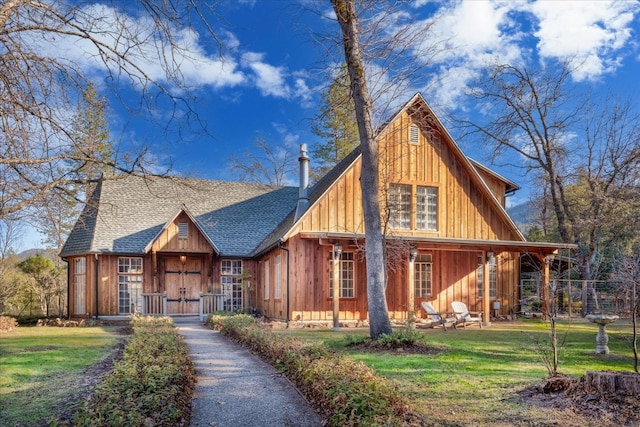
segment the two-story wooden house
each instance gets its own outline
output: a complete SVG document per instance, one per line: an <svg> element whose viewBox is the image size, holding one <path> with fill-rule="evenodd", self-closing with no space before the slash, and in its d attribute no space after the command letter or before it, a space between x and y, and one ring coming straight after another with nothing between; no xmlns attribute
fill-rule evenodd
<svg viewBox="0 0 640 427"><path fill-rule="evenodd" d="M308 159L304 145L300 157L300 187L273 187L245 183L164 178L144 179L130 176L102 181L71 233L60 255L69 263L69 316L125 316L136 312L173 315L208 313L215 310L254 310L272 319L304 322L331 321L335 301L341 321L364 321L368 318L365 265L363 253L365 234L361 203L360 173L361 159L358 148L313 186L308 187ZM388 121L378 134L380 165L380 195L388 249L387 302L391 319L405 320L413 313L421 317L420 303L426 300L442 311L448 311L452 300L464 301L470 309L483 311L487 322L490 312L511 313L518 309L519 256L526 252L543 260L563 245L527 241L505 211L505 196L518 189L513 183L465 156L419 93ZM336 296L332 291L335 281L338 286Z"/></svg>

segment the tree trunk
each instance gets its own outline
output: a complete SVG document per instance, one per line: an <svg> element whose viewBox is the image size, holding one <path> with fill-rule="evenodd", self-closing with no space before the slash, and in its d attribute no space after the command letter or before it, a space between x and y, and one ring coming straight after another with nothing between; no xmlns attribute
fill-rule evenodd
<svg viewBox="0 0 640 427"><path fill-rule="evenodd" d="M372 102L367 89L364 66L360 49L354 0L332 0L332 4L342 31L344 48L359 131L362 159L362 170L360 179L365 227L365 240L368 308L371 338L375 340L384 334L390 334L392 330L388 315L387 303L385 293L386 286L385 277L384 242L381 226L379 192L378 153L372 121Z"/></svg>

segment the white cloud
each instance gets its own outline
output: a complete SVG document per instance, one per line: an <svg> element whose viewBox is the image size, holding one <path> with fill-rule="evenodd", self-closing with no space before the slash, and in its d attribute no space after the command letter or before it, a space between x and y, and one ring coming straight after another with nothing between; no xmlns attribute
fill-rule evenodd
<svg viewBox="0 0 640 427"><path fill-rule="evenodd" d="M575 80L591 79L615 70L619 64L618 51L628 43L632 35L630 25L640 7L639 2L579 1L549 2L539 1L530 6L531 13L538 19L538 29L534 34L539 40L537 46L541 57L565 59L573 59L581 65L574 75Z"/></svg>
<svg viewBox="0 0 640 427"><path fill-rule="evenodd" d="M281 67L276 67L263 62L264 54L249 52L242 55L242 62L244 66L249 68L254 72L255 82L257 88L263 96L270 96L286 98L290 97L290 89L287 84L284 76L285 70Z"/></svg>

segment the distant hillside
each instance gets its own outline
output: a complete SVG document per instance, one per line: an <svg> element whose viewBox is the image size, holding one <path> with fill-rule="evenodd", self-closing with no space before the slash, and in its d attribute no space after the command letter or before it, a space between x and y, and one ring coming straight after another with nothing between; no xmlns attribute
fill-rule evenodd
<svg viewBox="0 0 640 427"><path fill-rule="evenodd" d="M507 209L507 211L510 216L522 232L522 233L526 234L536 222L534 219L535 213L535 209L532 202L529 201L524 203L517 205Z"/></svg>
<svg viewBox="0 0 640 427"><path fill-rule="evenodd" d="M21 252L17 255L21 262L22 261L32 256L39 254L54 261L57 259L57 254L55 249L45 249L39 248L41 249L29 249Z"/></svg>

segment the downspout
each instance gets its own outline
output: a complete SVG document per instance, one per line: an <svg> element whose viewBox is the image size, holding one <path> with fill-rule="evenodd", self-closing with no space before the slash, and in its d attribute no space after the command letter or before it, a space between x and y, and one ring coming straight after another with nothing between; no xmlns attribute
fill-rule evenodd
<svg viewBox="0 0 640 427"><path fill-rule="evenodd" d="M98 273L99 266L98 253L94 254L94 267L95 271L94 275L95 283L95 318L97 321L98 317L98 291L99 271Z"/></svg>
<svg viewBox="0 0 640 427"><path fill-rule="evenodd" d="M279 249L286 251L286 264L287 262L286 271L286 287L287 291L286 306L286 322L288 323L290 320L290 270L289 266L290 252L287 248L283 246L283 242L281 240L278 244Z"/></svg>

